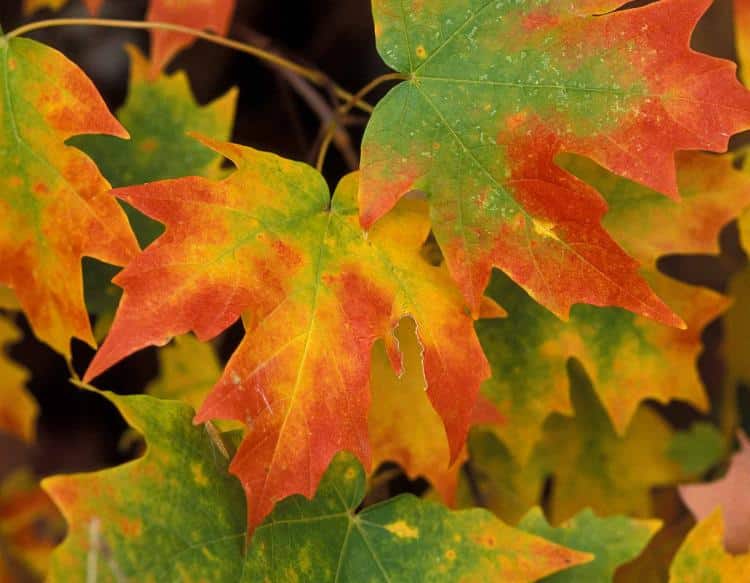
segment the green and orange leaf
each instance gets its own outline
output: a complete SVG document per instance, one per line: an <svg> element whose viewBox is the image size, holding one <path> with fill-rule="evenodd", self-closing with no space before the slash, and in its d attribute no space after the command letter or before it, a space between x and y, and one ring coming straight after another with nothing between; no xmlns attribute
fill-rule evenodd
<svg viewBox="0 0 750 583"><path fill-rule="evenodd" d="M114 194L167 226L166 233L116 277L115 283L126 290L110 334L85 375L89 380L136 350L149 345L161 345L174 336L193 330L201 341L217 336L242 314L247 334L197 416L198 422L216 418L239 420L250 428L231 468L248 490L251 525L257 525L279 499L298 492L310 496L336 451L347 449L370 467L371 454L367 431L371 353L375 340L382 338L395 369L402 369L392 329L407 314L416 322L430 401L444 422L453 462L462 451L482 379L490 372L461 297L444 271L421 258L420 249L431 230L424 201L408 200L367 235L359 228L356 198L357 174L344 178L332 200L321 175L308 166L244 147L203 139L204 143L233 161L238 169L222 182L190 178L120 189Z"/></svg>
<svg viewBox="0 0 750 583"><path fill-rule="evenodd" d="M638 276L638 263L626 254L600 225L608 207L597 192L555 164L555 157L565 151L587 156L616 173L676 198L675 151L697 149L726 150L729 135L750 127L750 95L738 84L733 63L693 52L689 45L691 32L711 0L665 0L637 8L615 11L624 2L604 1L577 2L573 10L569 1L501 2L486 0L373 0L378 51L389 66L408 77L379 103L364 136L360 194L362 223L369 228L411 189L427 192L435 234L451 272L475 312L494 266L504 271L534 299L564 318L575 303L622 307L669 325L682 324Z"/></svg>
<svg viewBox="0 0 750 583"><path fill-rule="evenodd" d="M63 355L70 357L70 338L76 337L95 345L83 297L81 259L84 255L122 266L136 255L138 248L124 213L109 192L109 185L92 161L79 150L65 144L66 140L76 135L98 133L127 137L127 133L112 116L93 84L78 67L57 51L31 40L2 38L0 42L0 59L2 104L0 108L0 139L5 147L0 174L0 213L4 218L0 234L0 283L11 287L28 317L35 334Z"/></svg>
<svg viewBox="0 0 750 583"><path fill-rule="evenodd" d="M78 136L69 143L81 149L93 159L109 182L115 187L119 187L193 175L219 179L226 173L221 168L223 158L188 136L188 132L197 132L218 140L229 140L234 122L238 92L235 88L205 106L198 104L185 72L179 71L171 75L160 74L153 79L149 71L149 62L136 47L127 44L126 49L131 61L128 98L116 114L118 119L129 131L132 139L125 141L109 136ZM120 289L110 283L118 269L101 263L85 262L84 267L85 294L88 310L99 316L97 327L112 317L120 297ZM146 246L163 232L163 226L140 213L128 205L123 205L140 245Z"/></svg>
<svg viewBox="0 0 750 583"><path fill-rule="evenodd" d="M104 392L133 427L144 434L148 446L144 457L128 464L95 473L49 478L42 484L61 508L70 528L67 538L54 553L49 581L85 582L92 560L97 561L99 581L234 581L245 583L260 581L326 582L335 579L352 581L473 580L480 576L503 581L531 581L592 559L587 553L575 552L505 525L485 510L450 512L441 505L405 496L356 512L364 496L365 474L351 454L340 454L328 468L312 501L297 497L280 502L266 522L258 527L245 553L246 532L242 487L227 473L226 461L218 455L204 428L192 425L193 409L182 403L143 396L123 397Z"/></svg>
<svg viewBox="0 0 750 583"><path fill-rule="evenodd" d="M545 583L611 583L618 567L636 558L659 528L661 523L657 520L644 521L632 519L625 516L615 516L599 517L588 508L555 528L548 523L541 509L537 507L531 510L517 526L522 530L555 542L566 547L593 554L595 558L592 562L574 567L545 579Z"/></svg>
<svg viewBox="0 0 750 583"><path fill-rule="evenodd" d="M656 263L661 256L679 253L718 253L719 230L750 204L750 177L734 169L731 157L685 152L678 156L678 176L682 201L678 203L642 186L613 175L585 159L565 156L560 161L566 169L597 188L611 205L603 223L621 245L643 265L641 273L659 295L687 322L687 330L669 328L619 308L573 307L568 322L561 321L538 304L506 276L498 273L487 292L510 312L507 319L478 323L478 330L494 374L482 389L508 419L498 433L522 461L526 459L541 431L541 426L549 412L570 413L566 361L573 357L582 362L618 433L622 434L642 400L652 398L662 402L681 399L704 411L708 402L695 363L702 349L701 331L730 306L726 298L710 290L678 282L657 272Z"/></svg>
<svg viewBox="0 0 750 583"><path fill-rule="evenodd" d="M207 29L220 35L224 35L228 32L235 6L236 0L150 0L146 18L150 21L174 24L202 30ZM154 77L171 61L178 52L190 46L195 42L195 38L188 34L178 32L162 30L152 30L151 35L151 55L152 65L151 72Z"/></svg>

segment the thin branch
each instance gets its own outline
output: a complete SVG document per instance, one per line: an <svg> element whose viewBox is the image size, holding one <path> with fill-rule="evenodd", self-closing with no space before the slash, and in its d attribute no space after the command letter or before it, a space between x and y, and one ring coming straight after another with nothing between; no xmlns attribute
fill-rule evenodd
<svg viewBox="0 0 750 583"><path fill-rule="evenodd" d="M338 108L336 118L330 122L323 139L316 164L316 168L321 172L329 148L335 134L339 119L347 114L367 95L383 83L391 81L403 81L409 79L407 75L400 73L389 73L380 76L371 81L350 98Z"/></svg>
<svg viewBox="0 0 750 583"><path fill-rule="evenodd" d="M316 85L323 87L331 83L330 79L321 71L303 66L290 60L255 46L223 37L219 35L196 29L179 25L161 22L84 18L62 18L38 21L21 26L5 35L6 40L24 35L34 31L55 27L84 26L144 30L161 30L181 33L197 37L212 43L245 53L289 71L292 71ZM338 97L348 102L356 97L336 84L334 89ZM360 99L354 100L354 106L371 114L373 107Z"/></svg>
<svg viewBox="0 0 750 583"><path fill-rule="evenodd" d="M277 68L276 70L321 120L322 124L326 126L336 118L336 113L333 107L316 91L311 83L296 73L282 68ZM339 123L334 138L334 143L349 167L353 170L357 165L357 156L348 131ZM271 40L244 25L238 27L239 37L256 46L262 46L268 51L274 54L281 55L279 51L271 48ZM326 85L331 86L329 81Z"/></svg>

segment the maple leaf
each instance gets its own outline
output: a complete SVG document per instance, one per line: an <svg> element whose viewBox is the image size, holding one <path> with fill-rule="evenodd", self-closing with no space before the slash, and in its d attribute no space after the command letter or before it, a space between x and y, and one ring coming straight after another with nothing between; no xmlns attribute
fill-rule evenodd
<svg viewBox="0 0 750 583"><path fill-rule="evenodd" d="M7 582L32 580L27 574L33 574L41 578L46 574L52 552L64 535L64 521L53 502L40 487L38 482L27 468L21 468L7 475L0 484L0 580ZM19 567L28 572L25 577L19 571Z"/></svg>
<svg viewBox="0 0 750 583"><path fill-rule="evenodd" d="M58 10L68 3L69 0L23 0L23 13L28 16L37 11L43 9ZM104 0L82 0L92 15L98 14Z"/></svg>
<svg viewBox="0 0 750 583"><path fill-rule="evenodd" d="M124 396L102 393L117 406L130 425L144 434L148 446L144 457L128 464L94 473L48 478L42 484L61 508L69 526L68 537L53 555L50 581L84 581L92 555L98 558L101 581L178 579L182 581L328 581L338 575L340 580L367 580L387 581L473 578L482 574L503 581L528 581L589 560L589 554L569 550L505 525L484 510L451 512L439 505L405 495L356 513L364 494L365 478L362 468L349 454L338 456L327 471L312 502L299 496L280 503L265 523L258 527L243 560L243 540L247 534L242 487L226 472L226 461L216 454L214 444L203 429L192 424L193 409L183 403L157 400L147 396Z"/></svg>
<svg viewBox="0 0 750 583"><path fill-rule="evenodd" d="M584 510L557 527L550 526L539 507L531 510L519 523L518 528L569 548L590 553L595 557L593 561L577 566L544 579L544 583L572 583L584 581L588 583L607 583L611 582L618 567L636 558L660 526L660 520L636 520L623 516L598 517L589 509Z"/></svg>
<svg viewBox="0 0 750 583"><path fill-rule="evenodd" d="M676 150L703 149L725 150L730 135L750 126L750 95L737 83L734 64L694 52L688 47L692 30L711 0L667 0L632 9L602 14L624 2L571 2L559 0L529 3L456 0L428 3L418 0L375 0L373 4L378 51L387 64L409 77L377 105L363 140L361 199L362 223L368 228L411 189L427 192L435 234L450 270L475 312L494 265L504 271L536 300L565 318L575 303L622 307L673 326L682 324L637 275L637 263L616 245L599 224L608 207L596 192L554 164L555 155L565 151L588 156L614 172L677 197L673 155Z"/></svg>
<svg viewBox="0 0 750 583"><path fill-rule="evenodd" d="M718 232L750 203L750 177L733 169L731 157L684 152L677 157L679 185L683 200L679 204L649 189L613 175L583 158L564 157L560 161L566 169L595 186L607 199L610 209L603 223L619 243L642 264L642 275L688 324L685 330L669 328L621 309L574 305L568 322L561 321L539 305L507 277L499 273L490 285L489 295L502 303L511 315L506 319L478 323L478 331L494 373L482 390L508 419L498 431L521 461L526 459L541 431L541 425L550 412L570 413L566 361L573 356L583 363L618 432L622 434L642 399L651 398L664 402L681 399L704 411L708 404L695 364L702 347L701 330L730 306L726 298L712 291L679 282L657 272L657 260L664 255L679 253L718 253Z"/></svg>
<svg viewBox="0 0 750 583"><path fill-rule="evenodd" d="M150 21L171 23L197 29L208 29L220 35L225 35L229 29L235 6L235 0L181 0L177 2L170 0L150 0L146 18ZM172 31L160 30L151 30L151 57L152 63L151 72L154 76L168 64L178 52L190 46L196 41L192 35Z"/></svg>
<svg viewBox="0 0 750 583"><path fill-rule="evenodd" d="M72 141L95 160L103 173L115 188L190 175L197 175L214 179L222 178L225 173L221 168L223 157L206 148L187 134L194 132L219 140L228 140L231 134L237 106L238 91L235 87L205 106L200 105L193 94L187 74L182 70L170 75L160 74L153 79L149 72L149 63L137 47L127 44L126 50L131 62L128 96L124 104L116 113L117 118L129 131L132 139L125 141L106 136L81 136ZM139 232L141 242L144 246L150 243L163 231Z"/></svg>
<svg viewBox="0 0 750 583"><path fill-rule="evenodd" d="M461 467L468 457L465 447L452 464L449 444L442 421L426 396L427 387L422 368L422 355L413 320L405 318L398 326L395 333L403 363L403 372L400 376L395 373L381 341L375 346L372 359L371 382L372 403L368 418L369 434L372 447L373 467L378 467L382 462L396 461L412 480L422 476L429 480L444 502L450 506L455 505L458 482ZM472 425L499 424L503 421L493 406L480 396L472 418Z"/></svg>
<svg viewBox="0 0 750 583"><path fill-rule="evenodd" d="M403 495L355 513L364 495L365 475L358 463L349 454L341 454L335 459L322 482L315 500L309 501L295 497L280 503L264 525L258 528L248 556L251 565L258 565L260 573L268 573L270 580L324 581L328 580L359 581L470 581L485 579L496 581L531 581L591 560L591 554L572 551L506 525L481 508L450 513L443 505ZM322 537L309 524L325 525L326 536ZM279 541L293 549L292 553L279 553Z"/></svg>
<svg viewBox="0 0 750 583"><path fill-rule="evenodd" d="M36 335L66 357L70 358L70 338L74 336L95 345L83 299L81 265L83 255L120 265L127 263L139 250L124 214L109 192L109 186L92 161L79 150L64 143L69 137L87 133L101 133L127 137L127 133L112 116L93 84L78 67L57 51L29 39L0 39L1 75L0 138L4 148L3 163L0 181L0 213L4 219L0 235L0 282L14 289Z"/></svg>
<svg viewBox="0 0 750 583"><path fill-rule="evenodd" d="M74 138L70 143L81 149L91 157L114 187L118 187L192 175L214 178L222 177L224 173L221 168L223 158L188 136L187 132L197 132L218 140L228 140L231 134L235 115L238 92L235 88L206 106L199 105L193 95L187 75L181 71L168 76L163 74L153 77L149 71L149 63L136 47L127 44L126 49L131 61L128 97L124 105L116 113L118 119L130 132L131 138L128 142L108 136L82 136ZM90 311L100 316L107 316L114 313L120 297L120 289L110 283L118 269L101 263L86 262L84 266L86 303ZM150 219L128 205L123 204L133 229L141 245L146 247L164 231L162 225Z"/></svg>
<svg viewBox="0 0 750 583"><path fill-rule="evenodd" d="M453 461L462 449L481 382L490 371L459 293L443 270L426 262L418 252L431 230L424 201L408 200L367 236L358 225L356 200L357 174L350 175L341 182L332 201L322 176L309 166L243 147L201 138L208 145L234 162L238 170L221 182L189 178L117 190L114 194L153 218L167 224L167 232L117 276L115 283L125 289L111 332L86 373L87 381L140 347L163 344L171 337L193 330L201 341L213 337L233 323L243 311L247 334L197 416L199 422L214 418L235 419L251 428L232 465L250 495L250 523L256 526L279 499L297 492L310 496L333 455L344 448L354 453L369 467L370 461L366 416L370 401L368 386L372 345L382 337L395 368L400 369L398 352L391 331L403 316L410 315L417 323L430 399L445 425Z"/></svg>
<svg viewBox="0 0 750 583"><path fill-rule="evenodd" d="M33 441L35 434L35 425L38 412L38 406L35 400L27 391L25 387L29 375L27 371L12 361L4 351L9 345L15 343L21 339L20 331L5 317L0 316L0 430L28 442Z"/></svg>
<svg viewBox="0 0 750 583"><path fill-rule="evenodd" d="M735 553L748 552L750 548L750 505L747 494L747 485L750 480L750 442L744 434L739 434L740 451L732 456L731 463L725 476L719 480L710 483L681 485L678 490L685 503L697 519L702 520L708 517L717 507L721 508L727 522L724 541L728 551Z"/></svg>
<svg viewBox="0 0 750 583"><path fill-rule="evenodd" d="M545 434L534 455L540 456L543 464L555 478L549 505L549 515L555 524L569 518L585 507L590 507L599 514L624 514L637 517L653 516L650 491L653 486L672 484L687 477L677 463L673 462L667 453L673 432L668 424L655 412L643 405L638 409L622 437L618 435L579 363L572 361L570 366L571 396L575 413L574 417L552 414L545 425Z"/></svg>
<svg viewBox="0 0 750 583"><path fill-rule="evenodd" d="M677 553L670 570L670 583L703 583L709 581L726 582L745 581L750 570L750 555L732 556L725 552L722 547L724 524L721 512L717 509L713 514L698 523L689 534Z"/></svg>

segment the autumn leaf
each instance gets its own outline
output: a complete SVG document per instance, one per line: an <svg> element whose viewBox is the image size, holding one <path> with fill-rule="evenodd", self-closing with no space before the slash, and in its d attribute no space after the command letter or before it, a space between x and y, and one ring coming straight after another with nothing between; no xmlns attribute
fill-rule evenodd
<svg viewBox="0 0 750 583"><path fill-rule="evenodd" d="M131 61L128 98L122 108L117 111L117 117L131 134L131 140L125 141L108 136L79 136L70 142L86 152L97 164L106 178L116 187L194 175L217 179L224 176L221 166L223 158L188 136L188 132L197 132L218 140L230 139L234 120L238 93L234 88L218 99L204 106L198 104L192 92L187 74L181 71L171 75L160 74L153 79L149 71L149 63L136 47L128 45L126 49ZM118 270L112 266L87 261L84 265L86 302L90 311L105 318L114 313L120 297L120 289L110 283ZM133 229L141 245L146 247L163 232L163 226L124 203Z"/></svg>
<svg viewBox="0 0 750 583"><path fill-rule="evenodd" d="M59 507L68 525L68 535L52 556L49 580L55 582L85 582L92 560L100 582L138 581L171 579L185 581L239 581L245 532L243 492L239 484L227 471L227 463L203 426L198 428L191 423L195 411L187 405L176 401L163 401L147 396L126 397L103 393L119 409L126 421L146 439L147 447L144 457L124 465L94 473L59 476L45 479L41 484ZM234 438L226 438L230 446Z"/></svg>
<svg viewBox="0 0 750 583"><path fill-rule="evenodd" d="M25 385L28 379L28 372L10 359L9 355L5 353L9 345L16 343L22 338L20 332L10 320L0 315L0 431L8 433L20 439L30 442L35 438L35 426L38 413L38 406L34 398L27 392Z"/></svg>
<svg viewBox="0 0 750 583"><path fill-rule="evenodd" d="M448 0L428 4L419 0L376 0L373 4L378 51L388 65L408 77L379 103L364 136L362 161L361 222L368 228L407 192L416 188L427 192L435 234L452 273L475 312L493 266L501 268L533 298L563 318L574 303L620 307L674 326L681 323L637 275L638 263L622 251L599 224L608 207L598 194L553 163L557 153L572 152L587 156L614 172L674 197L678 196L673 157L676 150L705 149L725 151L730 134L750 127L750 97L736 80L734 64L694 52L688 47L692 30L711 0L665 0L634 9L604 13L624 3L616 0L576 3L554 0L532 3Z"/></svg>
<svg viewBox="0 0 750 583"><path fill-rule="evenodd" d="M133 258L138 249L125 215L109 192L109 186L92 161L79 150L64 143L73 136L88 133L102 133L127 138L127 133L111 115L93 84L78 67L57 51L29 39L0 39L2 105L0 109L0 124L5 151L0 181L0 213L4 218L0 236L0 283L12 287L36 335L66 357L70 358L70 339L74 336L94 345L82 291L81 259L84 255L121 266Z"/></svg>
<svg viewBox="0 0 750 583"><path fill-rule="evenodd" d="M541 456L544 467L548 468L554 479L554 486L550 496L549 515L554 523L569 519L582 509L590 506L599 515L623 514L635 517L649 517L653 515L650 491L655 486L672 484L686 477L679 465L671 460L667 453L673 432L668 424L650 408L641 405L622 437L618 435L579 363L573 361L570 366L571 386L571 398L575 414L574 418L554 413L545 424L545 434L534 455Z"/></svg>
<svg viewBox="0 0 750 583"><path fill-rule="evenodd" d="M595 557L593 561L544 578L543 583L572 583L584 581L588 583L610 583L618 567L636 558L659 528L660 524L658 520L636 520L623 516L599 517L588 508L555 528L548 523L541 509L537 507L529 512L521 521L518 528L569 548L590 553Z"/></svg>
<svg viewBox="0 0 750 583"><path fill-rule="evenodd" d="M482 509L451 512L442 505L404 495L355 512L364 495L365 477L361 467L350 455L340 454L333 463L321 483L317 496L311 501L295 497L280 503L265 523L257 529L249 554L250 570L266 574L271 581L296 580L313 582L334 580L353 581L478 581L529 582L592 559L591 555L568 550L504 524ZM325 537L311 524L325 530Z"/></svg>
<svg viewBox="0 0 750 583"><path fill-rule="evenodd" d="M110 334L85 375L87 381L136 350L193 330L201 341L212 338L233 323L243 311L247 334L196 419L235 419L251 428L230 469L241 478L250 498L250 524L257 525L279 499L298 492L310 496L334 454L343 449L354 452L369 469L370 459L366 416L370 401L368 385L372 345L382 337L395 368L400 369L400 360L391 330L407 314L417 322L429 398L445 425L453 462L463 447L480 383L490 373L469 316L447 273L424 260L418 251L431 230L423 200L409 200L367 236L358 226L356 200L357 174L345 177L332 200L321 175L308 166L240 146L203 139L205 143L234 162L238 170L221 182L190 178L116 190L115 194L151 217L167 224L167 232L114 279L125 291Z"/></svg>
<svg viewBox="0 0 750 583"><path fill-rule="evenodd" d="M235 0L181 0L177 2L170 0L150 0L146 18L150 21L170 23L197 29L208 29L220 35L224 35L228 32L235 6ZM190 46L195 42L195 38L188 34L164 30L151 30L151 58L152 62L151 73L154 77L171 61L178 52Z"/></svg>
<svg viewBox="0 0 750 583"><path fill-rule="evenodd" d="M69 526L69 535L53 556L50 581L84 581L93 555L98 563L99 581L178 579L182 581L328 581L338 572L341 580L447 580L484 575L503 581L528 581L589 560L589 555L563 548L505 525L481 509L453 513L439 505L405 495L356 513L364 493L365 475L353 456L342 454L330 465L313 501L298 497L281 502L266 522L257 529L243 561L244 540L247 532L244 522L244 501L241 487L226 471L226 465L203 428L192 425L193 410L183 403L157 400L147 396L124 397L104 392L131 425L144 434L148 446L144 457L128 464L95 473L49 478L42 484L61 508Z"/></svg>
<svg viewBox="0 0 750 583"><path fill-rule="evenodd" d="M724 551L722 544L724 522L720 511L716 510L708 517L696 525L680 548L672 564L670 571L670 583L703 583L708 581L725 582L737 582L745 580L750 568L750 555L733 556Z"/></svg>
<svg viewBox="0 0 750 583"><path fill-rule="evenodd" d="M130 132L131 140L124 141L107 136L84 136L76 138L73 142L95 160L102 172L115 188L190 175L196 175L214 179L223 177L221 166L223 158L187 135L192 131L217 140L229 140L234 122L238 93L237 89L232 89L223 96L204 106L199 104L192 92L187 74L182 70L170 75L161 74L154 79L149 75L149 63L137 47L127 44L126 49L131 61L128 96L124 105L116 113L118 119ZM134 211L131 215L141 244L146 246L162 233L161 227Z"/></svg>
<svg viewBox="0 0 750 583"><path fill-rule="evenodd" d="M25 15L30 15L39 10L47 8L54 11L58 10L68 3L68 0L23 0L23 11ZM83 2L92 15L97 15L104 1L105 0L83 0Z"/></svg>
<svg viewBox="0 0 750 583"><path fill-rule="evenodd" d="M38 577L43 577L47 571L52 551L62 538L64 533L64 521L55 506L28 469L22 468L10 473L0 484L0 580L9 583L16 581L27 581L29 577L23 577L21 569Z"/></svg>
<svg viewBox="0 0 750 583"><path fill-rule="evenodd" d="M442 421L430 403L425 391L427 387L422 368L422 355L414 323L411 319L403 319L395 333L403 363L403 372L400 377L394 372L382 342L376 344L372 359L371 385L372 403L368 418L369 434L372 447L373 467L377 468L382 463L390 461L398 463L412 480L422 476L429 481L446 504L454 506L461 467L468 457L465 448L452 464L449 444ZM503 420L493 406L480 396L471 424L500 425Z"/></svg>
<svg viewBox="0 0 750 583"><path fill-rule="evenodd" d="M680 485L679 491L682 498L697 520L707 519L717 507L721 508L726 521L726 527L724 541L727 550L734 553L742 553L750 551L750 499L747 493L747 485L750 480L750 440L741 432L739 436L740 448L739 452L733 455L728 471L723 478L709 483Z"/></svg>
<svg viewBox="0 0 750 583"><path fill-rule="evenodd" d="M482 390L496 404L508 421L498 432L522 462L527 458L541 431L541 426L549 412L570 413L566 361L573 356L583 363L617 431L622 434L642 400L652 398L664 402L681 399L704 411L708 404L695 362L702 349L701 334L704 327L729 307L727 299L713 291L682 283L658 273L656 261L664 255L679 253L718 253L719 230L750 204L750 177L733 169L731 157L692 153L678 155L678 179L683 200L679 204L653 191L613 175L583 158L564 157L561 162L569 171L592 184L607 198L610 209L603 222L619 243L642 264L642 274L652 286L688 324L687 330L668 328L619 308L573 307L568 323L561 321L538 304L506 276L497 273L487 293L507 308L509 318L478 323L478 331L494 373Z"/></svg>

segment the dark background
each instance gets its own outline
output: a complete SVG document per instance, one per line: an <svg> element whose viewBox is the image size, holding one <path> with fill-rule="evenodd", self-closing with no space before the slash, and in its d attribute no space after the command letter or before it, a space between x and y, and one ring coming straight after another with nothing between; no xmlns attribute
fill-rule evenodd
<svg viewBox="0 0 750 583"><path fill-rule="evenodd" d="M113 407L103 399L72 387L67 381L69 374L62 359L33 338L21 318L27 338L12 350L12 356L33 372L30 389L41 405L37 443L32 449L8 438L0 438L0 477L16 464L30 464L41 476L60 472L83 471L116 464L133 455L134 450L118 445L125 425ZM303 63L321 69L352 93L386 70L375 50L369 0L239 0L230 37L246 40L251 37ZM200 41L179 56L169 69L187 69L199 102L205 103L225 93L233 84L240 86L240 98L233 140L298 160L313 161L321 129L321 120L277 71L243 54ZM127 41L148 48L148 34L138 31L78 27L49 29L30 36L61 50L89 74L113 110L120 106L126 96L129 64L122 47ZM724 290L728 276L744 262L733 226L722 234L724 252L720 258L694 257L666 258L661 268L685 280ZM730 0L717 0L700 24L692 42L698 50L734 60ZM154 350L146 350L125 361L99 380L98 386L124 393L140 392L157 370ZM719 323L710 326L705 335L708 348L699 364L710 393L717 394L722 369L714 352L722 331ZM141 20L145 15L146 0L106 0L101 17ZM25 22L21 14L20 0L0 0L0 24L6 32ZM344 156L332 148L325 170L331 184L349 169ZM223 356L229 355L243 331L237 325L216 342ZM79 17L88 15L78 0L55 15L44 11L34 15L33 20L58 16ZM685 425L695 416L687 407L671 406L666 412L677 425ZM85 369L93 351L79 343L75 344L75 365L79 372ZM354 119L348 128L355 151L359 143L364 119ZM372 103L379 96L377 92L369 98Z"/></svg>

